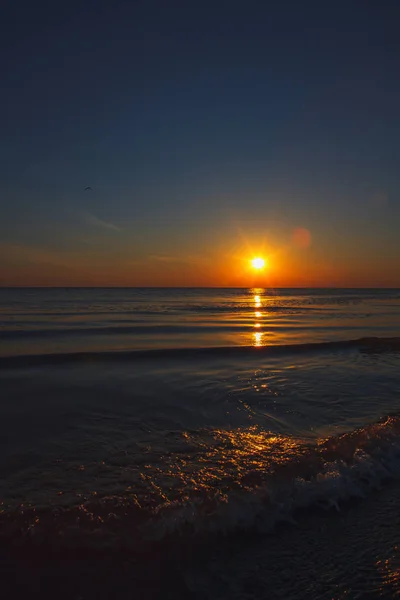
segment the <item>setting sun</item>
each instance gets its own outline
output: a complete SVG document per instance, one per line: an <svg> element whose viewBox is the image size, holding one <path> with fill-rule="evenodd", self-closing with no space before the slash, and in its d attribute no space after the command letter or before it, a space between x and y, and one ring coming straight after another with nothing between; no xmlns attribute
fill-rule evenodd
<svg viewBox="0 0 400 600"><path fill-rule="evenodd" d="M261 258L254 258L251 262L253 268L258 270L264 268L265 264L265 260Z"/></svg>

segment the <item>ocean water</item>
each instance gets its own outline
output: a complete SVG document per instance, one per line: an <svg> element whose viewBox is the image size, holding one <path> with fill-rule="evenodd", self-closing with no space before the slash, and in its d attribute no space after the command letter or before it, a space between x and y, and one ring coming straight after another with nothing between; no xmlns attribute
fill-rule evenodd
<svg viewBox="0 0 400 600"><path fill-rule="evenodd" d="M22 594L26 585L44 597L101 598L125 596L147 598L354 598L393 597L400 594L400 492L400 290L140 289L0 289L0 574Z"/></svg>

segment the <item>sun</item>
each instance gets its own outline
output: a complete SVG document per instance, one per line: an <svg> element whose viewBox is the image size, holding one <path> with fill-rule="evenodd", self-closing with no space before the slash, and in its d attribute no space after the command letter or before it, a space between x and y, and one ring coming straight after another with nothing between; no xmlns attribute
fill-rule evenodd
<svg viewBox="0 0 400 600"><path fill-rule="evenodd" d="M259 270L264 268L265 264L265 260L259 257L255 258L251 261L251 263L253 268Z"/></svg>

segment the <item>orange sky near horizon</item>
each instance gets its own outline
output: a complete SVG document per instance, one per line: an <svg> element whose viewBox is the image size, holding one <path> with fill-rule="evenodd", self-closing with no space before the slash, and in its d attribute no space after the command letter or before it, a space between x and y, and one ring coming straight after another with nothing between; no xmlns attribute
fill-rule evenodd
<svg viewBox="0 0 400 600"><path fill-rule="evenodd" d="M362 247L357 254L344 245L334 248L304 228L295 228L285 235L260 237L240 231L230 236L213 234L206 240L172 244L163 252L163 248L155 248L151 254L146 246L136 247L129 243L129 239L118 243L103 238L95 243L58 250L15 244L1 244L0 249L2 259L0 267L0 286L42 286L203 287L400 287L400 277L396 256L389 257L381 256L370 247L368 254ZM259 255L267 261L265 268L258 271L252 268L251 260Z"/></svg>

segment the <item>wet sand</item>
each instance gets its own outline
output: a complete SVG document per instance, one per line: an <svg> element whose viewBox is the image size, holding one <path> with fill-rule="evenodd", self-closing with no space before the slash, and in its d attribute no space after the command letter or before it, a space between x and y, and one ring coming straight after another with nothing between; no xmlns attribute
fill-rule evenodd
<svg viewBox="0 0 400 600"><path fill-rule="evenodd" d="M308 599L325 600L389 598L400 597L400 484L390 482L384 489L373 492L365 499L352 501L341 507L341 511L309 511L296 515L296 525L287 525L277 528L269 535L248 540L236 540L214 551L200 570L194 570L190 580L190 588L197 591L199 598L210 599Z"/></svg>
<svg viewBox="0 0 400 600"><path fill-rule="evenodd" d="M273 532L265 535L232 535L228 537L216 537L210 546L210 540L191 539L187 540L170 539L138 552L122 548L118 550L98 547L84 549L69 543L67 547L46 539L2 540L0 558L2 587L10 598L34 597L85 600L124 597L151 599L181 598L210 600L241 599L324 599L389 598L400 597L400 484L390 482L382 490L373 492L365 499L350 502L339 509L304 511L295 515L296 523L278 526Z"/></svg>

